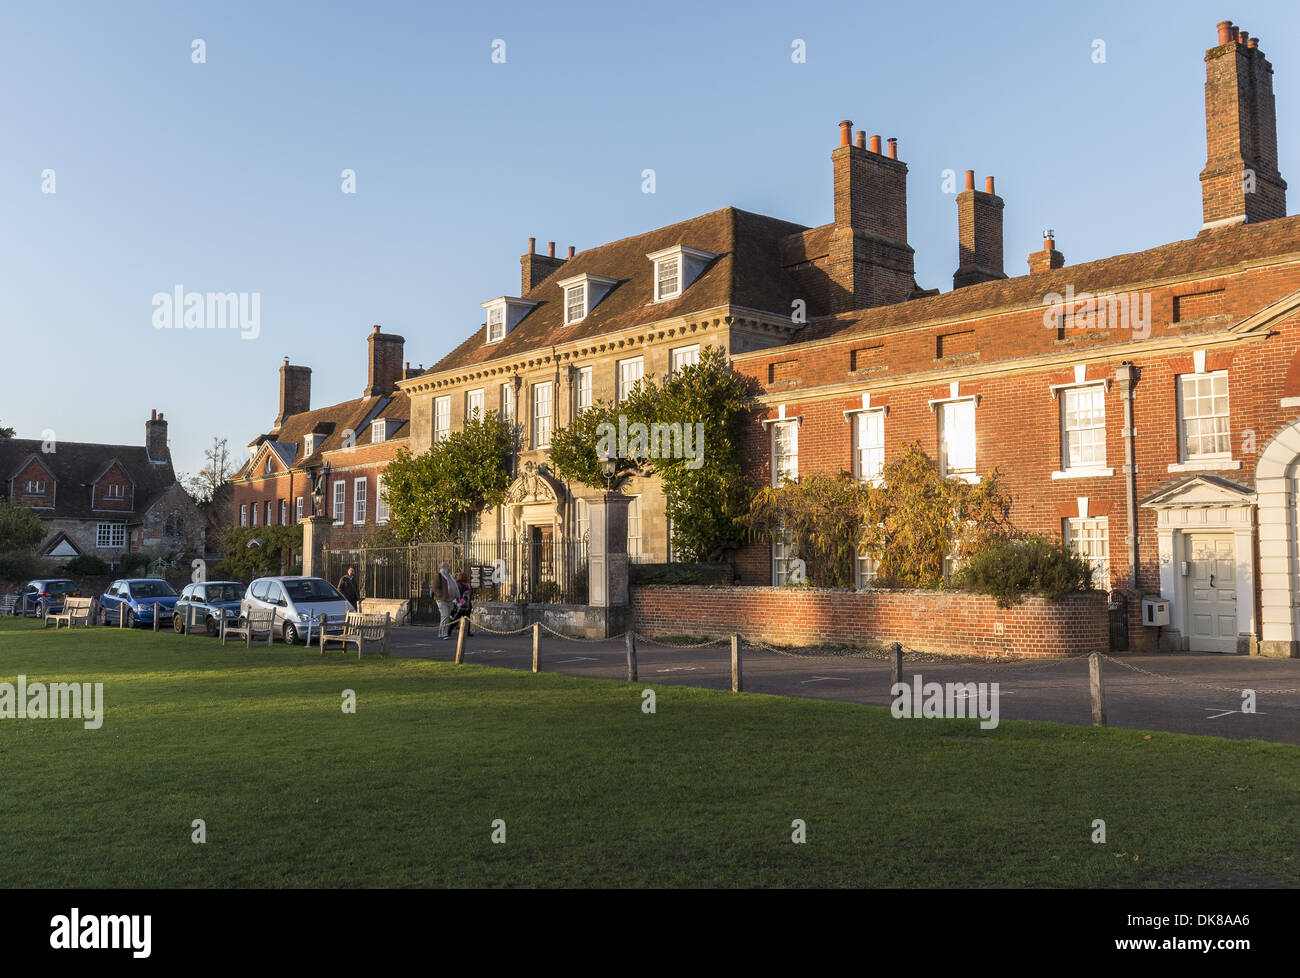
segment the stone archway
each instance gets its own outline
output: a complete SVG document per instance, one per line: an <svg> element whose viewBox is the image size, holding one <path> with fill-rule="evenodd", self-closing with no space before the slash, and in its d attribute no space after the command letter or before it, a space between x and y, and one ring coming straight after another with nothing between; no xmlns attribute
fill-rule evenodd
<svg viewBox="0 0 1300 978"><path fill-rule="evenodd" d="M1297 657L1300 653L1300 623L1296 620L1300 606L1297 543L1300 538L1300 528L1297 524L1296 488L1297 471L1300 467L1300 420L1287 426L1274 437L1261 454L1256 471L1256 487L1258 498L1258 520L1261 606L1261 639L1259 649L1261 655L1279 657Z"/></svg>

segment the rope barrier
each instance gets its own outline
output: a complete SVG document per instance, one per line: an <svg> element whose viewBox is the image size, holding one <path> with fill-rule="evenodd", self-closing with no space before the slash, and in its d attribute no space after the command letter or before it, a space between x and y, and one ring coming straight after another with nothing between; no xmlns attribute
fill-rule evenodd
<svg viewBox="0 0 1300 978"><path fill-rule="evenodd" d="M1108 655L1102 655L1105 660L1130 670L1150 677L1184 685L1234 693L1240 695L1245 687L1232 687L1186 680L1153 672L1119 659L1114 658ZM1257 688L1254 692L1281 695L1300 693L1300 689L1267 689Z"/></svg>

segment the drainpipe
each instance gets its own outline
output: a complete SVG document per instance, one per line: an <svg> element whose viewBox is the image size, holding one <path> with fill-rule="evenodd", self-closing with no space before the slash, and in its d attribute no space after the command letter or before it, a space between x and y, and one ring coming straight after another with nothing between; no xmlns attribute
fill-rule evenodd
<svg viewBox="0 0 1300 978"><path fill-rule="evenodd" d="M1133 397L1133 389L1139 377L1139 369L1130 361L1125 361L1117 368L1116 379L1119 384L1124 407L1124 427L1125 459L1124 472L1128 523L1130 531L1129 590L1136 594L1138 587L1139 555L1138 542L1136 474L1135 453L1135 435Z"/></svg>

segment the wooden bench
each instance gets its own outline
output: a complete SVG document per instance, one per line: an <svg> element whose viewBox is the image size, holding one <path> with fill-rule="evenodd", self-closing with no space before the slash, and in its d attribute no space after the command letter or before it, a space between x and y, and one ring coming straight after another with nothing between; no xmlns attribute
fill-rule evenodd
<svg viewBox="0 0 1300 978"><path fill-rule="evenodd" d="M382 615L348 612L346 616L342 633L330 635L323 631L320 634L321 655L324 656L327 643L339 643L345 652L349 645L356 645L359 661L362 656L366 642L378 643L380 647L378 654L388 656L388 633L391 617L388 613Z"/></svg>
<svg viewBox="0 0 1300 978"><path fill-rule="evenodd" d="M70 597L65 599L62 611L57 613L51 612L46 613L44 620L46 626L53 621L57 630L61 621L71 629L77 623L90 627L94 597Z"/></svg>
<svg viewBox="0 0 1300 978"><path fill-rule="evenodd" d="M224 647L228 636L236 636L244 639L246 648L250 648L255 637L265 633L267 646L272 645L274 638L274 611L270 609L253 609L247 618L236 624L230 624L223 614L221 626L221 642Z"/></svg>

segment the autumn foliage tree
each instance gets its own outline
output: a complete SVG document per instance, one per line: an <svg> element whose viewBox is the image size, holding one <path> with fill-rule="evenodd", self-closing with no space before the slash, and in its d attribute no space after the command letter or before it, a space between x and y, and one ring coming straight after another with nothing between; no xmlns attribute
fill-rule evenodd
<svg viewBox="0 0 1300 978"><path fill-rule="evenodd" d="M798 481L760 490L752 501L748 518L751 529L767 535L783 532L793 540L794 553L807 564L808 581L833 588L853 585L853 562L858 553L876 560L876 579L881 585L932 589L944 585L946 559L967 560L993 541L1015 535L1009 519L1012 500L996 468L975 483L943 477L937 464L913 442L897 457L885 465L879 480L865 484L844 473L836 475L811 474Z"/></svg>

